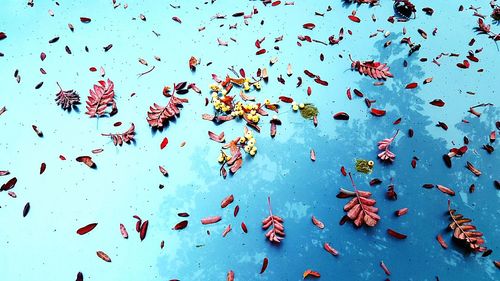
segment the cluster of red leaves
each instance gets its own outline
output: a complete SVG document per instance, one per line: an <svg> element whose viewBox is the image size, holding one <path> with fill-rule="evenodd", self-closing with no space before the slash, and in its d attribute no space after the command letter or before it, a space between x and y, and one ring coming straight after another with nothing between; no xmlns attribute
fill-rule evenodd
<svg viewBox="0 0 500 281"><path fill-rule="evenodd" d="M56 99L55 100L57 105L62 106L60 107L64 110L70 110L75 106L80 103L80 97L76 92L75 90L66 90L68 91L63 90L59 84L58 82L57 84L60 90L56 95Z"/></svg>
<svg viewBox="0 0 500 281"><path fill-rule="evenodd" d="M399 131L398 129L393 137L384 139L378 142L378 149L383 151L378 154L378 156L382 161L386 161L393 162L396 156L394 153L389 150L391 143L393 142Z"/></svg>
<svg viewBox="0 0 500 281"><path fill-rule="evenodd" d="M489 35L489 37L496 41L499 41L500 39L500 34L493 33L491 30L491 26L489 24L485 24L483 19L479 17L478 21L478 25L479 26L475 27L475 30L481 34L485 34Z"/></svg>
<svg viewBox="0 0 500 281"><path fill-rule="evenodd" d="M448 212L451 221L449 225L449 229L453 230L453 237L464 244L470 250L474 252L483 252L488 249L483 246L484 242L483 233L478 231L475 226L471 224L472 220L463 216L464 215L457 213L456 209L451 209L451 203L448 199Z"/></svg>
<svg viewBox="0 0 500 281"><path fill-rule="evenodd" d="M126 131L122 133L114 133L102 134L102 136L108 136L112 139L115 146L122 146L124 142L125 143L130 144L133 140L134 142L135 129L135 125L132 123L130 128Z"/></svg>
<svg viewBox="0 0 500 281"><path fill-rule="evenodd" d="M353 221L356 227L360 227L364 224L371 227L375 226L380 219L377 213L379 208L374 207L376 200L370 198L371 194L370 192L358 190L355 185L350 172L349 175L354 191L345 190L341 188L338 194L337 193L337 198L352 198L344 207L344 211L348 212L345 217Z"/></svg>
<svg viewBox="0 0 500 281"><path fill-rule="evenodd" d="M224 159L221 165L220 170L220 174L223 178L227 178L227 173L226 166L229 167L229 171L233 174L237 172L241 168L243 161L241 150L241 146L239 143L240 138L239 137L222 146L223 149L229 149L230 157L229 161ZM216 139L222 141L223 137L223 133L217 137L222 137L222 139L218 138ZM248 127L244 127L245 135L248 130ZM225 151L221 151L223 155L225 155Z"/></svg>
<svg viewBox="0 0 500 281"><path fill-rule="evenodd" d="M89 95L86 104L87 112L85 113L91 117L99 117L103 116L107 114L106 110L110 105L112 108L108 115L112 116L118 112L114 98L114 83L108 78L107 83L104 81L99 81L93 88L89 90Z"/></svg>
<svg viewBox="0 0 500 281"><path fill-rule="evenodd" d="M147 113L147 121L152 128L161 129L167 124L169 119L175 119L180 113L180 107L183 103L187 103L189 99L179 98L174 95L187 93L188 90L186 81L178 84L174 84L173 88L175 92L173 94L169 94L169 90L164 91L164 95L169 96L170 98L168 104L165 106L161 106L155 103L152 105Z"/></svg>
<svg viewBox="0 0 500 281"><path fill-rule="evenodd" d="M370 77L376 79L385 79L389 77L393 77L392 73L390 73L389 69L391 69L387 66L388 65L383 63L372 61L356 61L352 60L350 54L349 57L352 61L351 68L359 72L360 74L369 76Z"/></svg>
<svg viewBox="0 0 500 281"><path fill-rule="evenodd" d="M281 217L274 215L273 216L271 204L270 197L268 197L269 216L266 217L262 222L262 228L266 230L270 228L266 234L265 235L268 240L274 243L280 243L282 239L283 240L285 235L283 223L284 221Z"/></svg>

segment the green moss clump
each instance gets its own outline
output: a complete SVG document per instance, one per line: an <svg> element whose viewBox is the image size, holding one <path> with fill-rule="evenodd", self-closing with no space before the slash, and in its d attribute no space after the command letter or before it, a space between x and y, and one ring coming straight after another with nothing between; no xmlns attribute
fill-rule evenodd
<svg viewBox="0 0 500 281"><path fill-rule="evenodd" d="M312 119L316 116L317 116L319 112L317 108L317 107L310 103L306 103L303 108L300 109L301 116L306 119Z"/></svg>
<svg viewBox="0 0 500 281"><path fill-rule="evenodd" d="M367 174L371 174L373 170L374 164L374 162L370 160L358 159L356 159L356 162L355 167L358 172L361 172Z"/></svg>

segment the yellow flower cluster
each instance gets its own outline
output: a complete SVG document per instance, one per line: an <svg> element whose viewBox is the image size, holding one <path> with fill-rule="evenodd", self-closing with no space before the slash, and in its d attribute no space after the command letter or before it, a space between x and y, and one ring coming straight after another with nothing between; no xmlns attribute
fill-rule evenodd
<svg viewBox="0 0 500 281"><path fill-rule="evenodd" d="M297 104L296 102L292 102L292 110L294 111L298 111L300 107L300 109L302 109L306 106L305 105L304 103Z"/></svg>
<svg viewBox="0 0 500 281"><path fill-rule="evenodd" d="M251 131L247 131L244 137L240 137L239 143L240 142L241 144L245 144L244 149L245 152L249 154L253 157L257 153L256 140L253 136L252 132Z"/></svg>
<svg viewBox="0 0 500 281"><path fill-rule="evenodd" d="M221 151L218 157L218 162L221 163L225 161L228 161L232 158L230 157L232 156L228 155L222 151Z"/></svg>

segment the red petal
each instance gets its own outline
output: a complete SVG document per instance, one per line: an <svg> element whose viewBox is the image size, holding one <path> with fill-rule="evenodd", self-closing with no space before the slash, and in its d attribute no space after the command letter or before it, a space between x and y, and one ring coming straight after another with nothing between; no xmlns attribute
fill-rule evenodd
<svg viewBox="0 0 500 281"><path fill-rule="evenodd" d="M160 145L160 149L163 149L167 146L168 142L168 138L165 137L162 141Z"/></svg>
<svg viewBox="0 0 500 281"><path fill-rule="evenodd" d="M383 116L387 113L385 112L387 111L374 108L371 108L371 114L375 116Z"/></svg>
<svg viewBox="0 0 500 281"><path fill-rule="evenodd" d="M89 224L83 227L79 228L76 232L77 234L82 235L83 235L93 230L97 225L97 223L92 223L90 224Z"/></svg>
<svg viewBox="0 0 500 281"><path fill-rule="evenodd" d="M413 89L417 87L418 85L418 83L415 82L407 84L405 88L408 89Z"/></svg>

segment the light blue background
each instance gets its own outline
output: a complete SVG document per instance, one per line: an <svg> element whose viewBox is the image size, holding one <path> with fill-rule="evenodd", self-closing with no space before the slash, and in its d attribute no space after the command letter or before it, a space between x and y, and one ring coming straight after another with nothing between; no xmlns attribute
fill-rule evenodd
<svg viewBox="0 0 500 281"><path fill-rule="evenodd" d="M498 280L498 270L492 264L500 252L499 193L492 184L498 177L498 150L490 155L481 149L499 116L498 107L480 108L480 119L467 113L469 106L485 102L498 102L498 49L491 39L473 34L476 20L471 11L457 12L460 3L417 1L418 17L410 22L390 24L386 19L393 14L391 1L382 1L381 7L343 6L340 1L296 1L294 6L263 7L262 2L217 0L214 5L198 1L179 1L180 9L171 8L168 1L129 1L129 7L113 9L111 1L60 1L60 7L53 1L35 1L34 9L26 6L26 1L1 1L0 28L9 37L0 42L1 105L8 109L0 118L0 170L9 170L11 175L0 178L2 184L12 176L18 177L16 200L1 192L0 197L0 280L73 280L80 270L87 280L224 280L228 269L236 272L236 280L301 280L303 271L309 268L322 273L322 280L381 280L386 278L378 263L383 260L398 280L484 280ZM211 107L204 107L212 72L224 77L230 65L254 74L257 68L267 66L271 79L256 96L260 100L285 95L316 104L320 111L318 128L284 106L278 115L283 122L275 139L270 139L268 118L263 118L261 135L256 135L259 152L253 160L245 156L243 167L236 175L225 180L218 176L217 156L220 146L207 138L207 131L225 132L227 140L242 135L244 122L229 122L218 127L200 118L202 113L211 113ZM376 141L390 136L398 129L402 130L392 147L397 156L394 165L376 164L373 175L355 174L359 189L372 191L382 218L374 229L355 229L349 224L338 226L346 200L334 198L339 187L349 187L348 179L339 174L342 165L354 171L354 158L376 159ZM87 69L104 66L107 77L114 81L119 114L111 118L89 119L82 104L77 112L66 113L55 105L56 80L66 89L77 89L84 103L89 90L101 77ZM452 205L475 222L494 254L487 258L468 254L450 241L446 211L448 197L438 191L420 188L423 183L440 183L457 191ZM204 94L188 93L189 103L183 108L180 117L162 132L152 133L145 119L149 105L168 102L161 94L163 86L186 80L196 82ZM376 88L373 80L350 70L349 54L360 60L373 59L388 63L395 78ZM286 239L278 247L265 240L259 223L267 214L267 196L271 196L275 213L285 218ZM126 131L132 121L136 126L136 144L116 148L102 133ZM386 117L372 117L361 98L346 99L346 87L360 89L368 98L377 100L374 107L388 110ZM440 157L452 147L461 147L464 134L470 139L469 151L448 170ZM296 43L298 34L324 41L333 34L337 37L340 26L353 31L337 46L303 42L300 48ZM408 58L406 46L399 44L404 26L413 40L422 44L422 50ZM73 159L101 147L105 152L92 156L99 168L92 170ZM141 243L135 228L134 213L150 221L147 238ZM485 48L467 71L456 67L470 49ZM189 227L181 231L170 230L179 221L178 212L190 212ZM248 14L254 5L259 11L245 26L242 19L230 15L241 10ZM330 83L328 87L319 86L302 73L306 68ZM384 194L392 176L399 200L389 202ZM471 4L483 7L479 12L490 14L489 1L459 1L467 8ZM98 221L98 227L84 237L74 233L79 227ZM211 215L224 216L217 225L202 226L198 220ZM388 227L409 235L405 241L397 241L385 233ZM255 57L254 41L263 37L267 54ZM442 52L460 53L460 58L441 57L441 68L430 61ZM191 55L201 58L202 63L194 74L187 67ZM137 74L150 68L136 62L142 57L157 69L138 79ZM484 173L479 179L463 167L468 160ZM347 111L352 118L347 122L332 120L332 113ZM220 200L233 193L236 202L221 211ZM321 248L327 241L341 253L335 258ZM310 222L311 214L322 220L327 227L320 231ZM434 238L440 232L451 247L444 251ZM94 253L102 249L112 258L112 263L104 263ZM127 241L120 236L119 223L126 225L131 237ZM346 19L354 8L362 21L359 25ZM391 36L369 38L377 29L390 30ZM408 206L409 214L397 219L392 212ZM269 257L269 267L263 275L258 274L264 257ZM436 10L431 18L419 10L429 4ZM442 109L428 104L437 97L447 102ZM380 186L368 187L368 181L376 176L384 181ZM29 201L32 209L26 218L22 218L23 205ZM210 20L217 12L229 15L227 20ZM35 123L45 134L39 139L31 128ZM405 84L419 81L417 90L404 90ZM163 136L170 138L166 150L158 148ZM157 166L164 165L171 175L164 179ZM441 120L451 127L446 132L434 125ZM220 234L229 223L234 229L223 239ZM315 11L323 13L329 4L334 8L323 17L314 16ZM314 31L301 28L307 21L316 23ZM286 78L286 64L291 63L295 74ZM317 162L308 159L311 147L317 152ZM430 37L424 41L416 29L423 28ZM228 47L217 46L217 37L230 42ZM301 88L295 88L297 74L305 80ZM18 85L12 75L17 68L22 79ZM231 214L236 203L241 209L237 219ZM270 68L267 61L275 55L280 60ZM41 162L47 162L46 173L38 175ZM240 231L241 220L249 227L248 235ZM410 167L412 156L419 158L416 170ZM93 18L89 25L79 22L81 16ZM280 73L286 80L285 87L275 80ZM474 182L477 192L468 194L468 186ZM112 42L113 48L106 54L102 48ZM421 84L427 76L435 79L428 85ZM47 44L54 36L61 36L58 43ZM416 132L412 139L406 135L410 127ZM45 62L38 59L41 51L47 54ZM283 35L284 41L274 44L274 38ZM310 98L305 94L308 85L313 88ZM41 80L45 83L40 90L33 89ZM143 12L148 21L135 20ZM474 47L467 46L471 38L477 39ZM75 33L69 31L67 23L75 25ZM120 128L112 127L117 120L124 123ZM67 55L64 46L69 45L73 54ZM401 124L394 126L392 122L402 116ZM389 48L382 47L387 40L393 40ZM379 18L375 24L370 18L373 13ZM238 23L238 28L229 30L228 25ZM183 24L170 20L177 15ZM319 60L319 53L325 54L325 62ZM40 74L39 67L46 69L47 75ZM61 153L69 160L58 160ZM402 68L405 58L410 66ZM437 26L437 36L430 35ZM498 24L491 27L500 33Z"/></svg>

